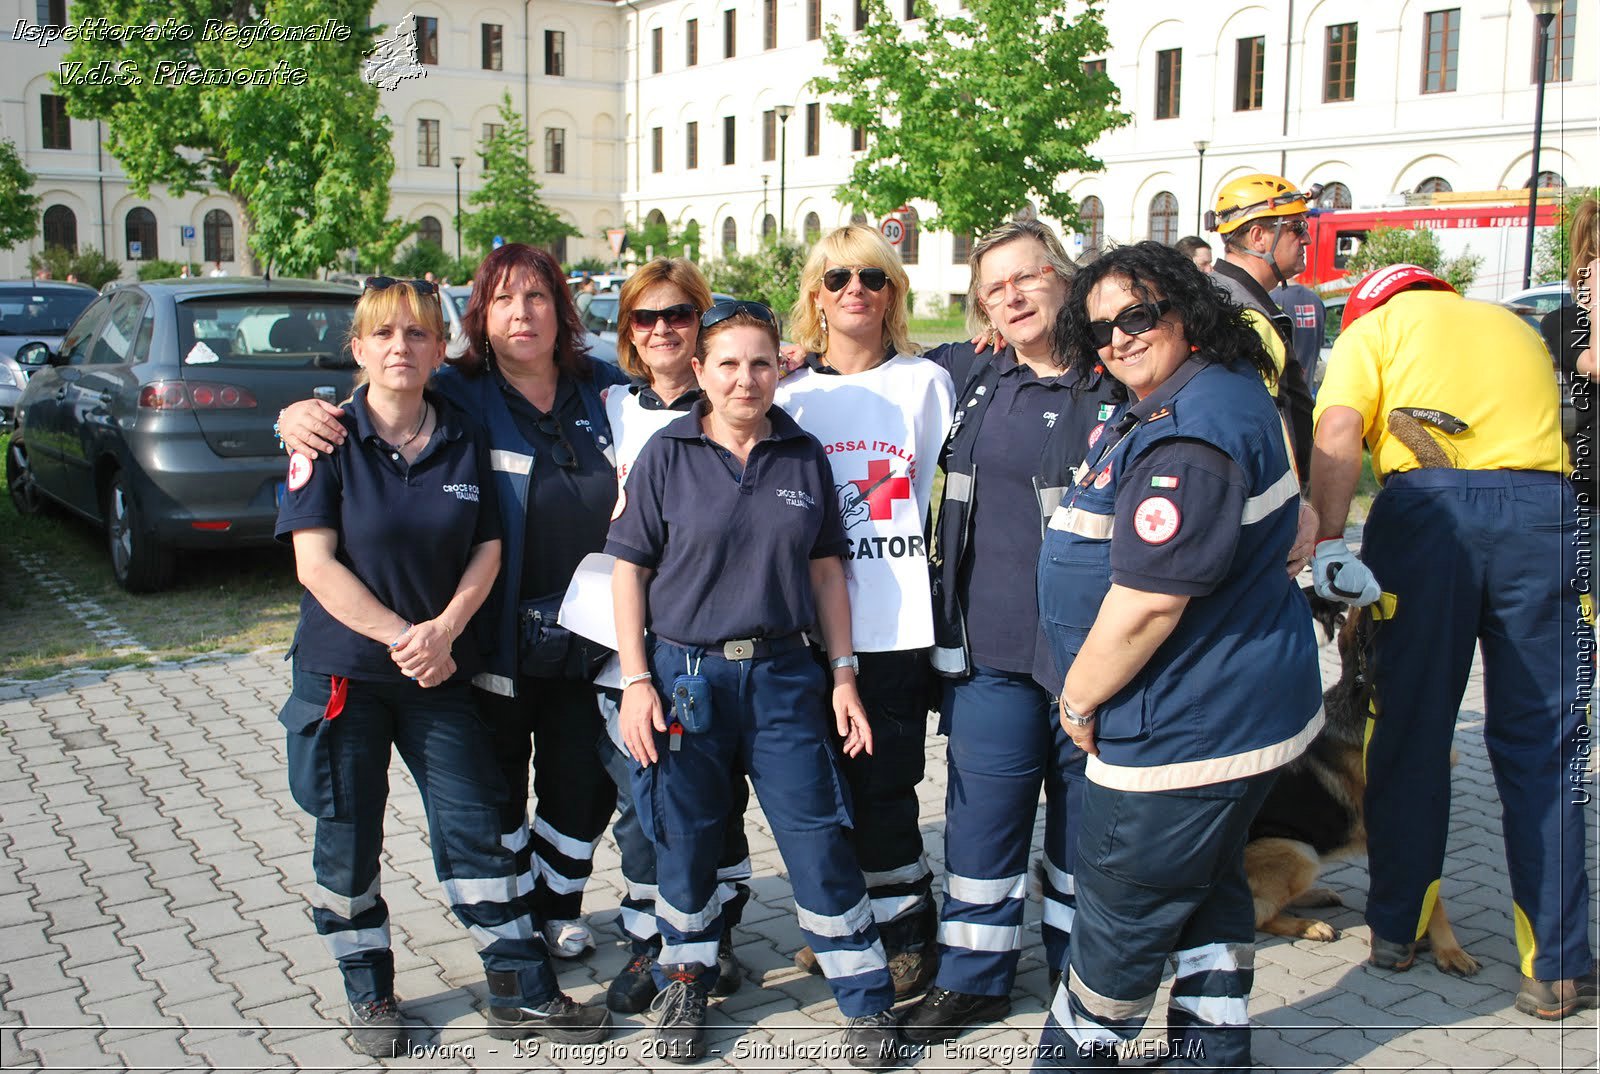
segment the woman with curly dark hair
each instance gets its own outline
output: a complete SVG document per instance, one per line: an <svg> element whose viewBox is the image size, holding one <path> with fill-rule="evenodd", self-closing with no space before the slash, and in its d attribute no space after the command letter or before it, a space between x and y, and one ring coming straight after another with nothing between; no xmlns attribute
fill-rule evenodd
<svg viewBox="0 0 1600 1074"><path fill-rule="evenodd" d="M1250 1066L1247 1002L1253 973L1254 910L1242 862L1248 827L1277 771L1304 750L1322 724L1316 645L1307 601L1283 567L1296 540L1300 488L1286 431L1263 381L1273 364L1244 315L1187 257L1161 244L1146 242L1109 251L1078 272L1056 322L1057 349L1078 369L1101 363L1126 391L1049 525L1037 572L1041 615L1059 668L1065 669L1059 705L1063 729L1089 755L1079 817L1076 908L1067 971L1044 1028L1040 1066L1067 1069L1115 1064L1117 1044L1139 1035L1170 957L1178 963L1168 1014L1170 1044L1179 1058L1202 1054L1207 1066Z"/></svg>

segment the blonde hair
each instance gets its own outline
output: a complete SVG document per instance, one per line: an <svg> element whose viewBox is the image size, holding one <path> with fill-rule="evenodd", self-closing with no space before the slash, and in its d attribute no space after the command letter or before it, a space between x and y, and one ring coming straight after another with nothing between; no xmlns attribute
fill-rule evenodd
<svg viewBox="0 0 1600 1074"><path fill-rule="evenodd" d="M992 251L1011 242L1026 239L1034 239L1044 248L1046 261L1065 287L1070 287L1075 266L1053 230L1048 225L1036 220L1013 220L1001 225L985 234L973 244L968 260L970 279L967 306L967 322L969 330L974 336L992 330L992 321L978 298L981 282L979 269L983 258Z"/></svg>
<svg viewBox="0 0 1600 1074"><path fill-rule="evenodd" d="M1580 201L1569 225L1569 242L1571 258L1568 269L1568 279L1575 293L1579 288L1581 275L1600 252L1600 202L1593 194ZM1599 285L1600 281L1591 279L1587 281L1590 290Z"/></svg>
<svg viewBox="0 0 1600 1074"><path fill-rule="evenodd" d="M828 265L879 268L887 273L892 294L884 316L882 344L886 348L891 345L900 354L917 355L922 349L910 340L908 308L909 281L898 256L888 242L875 229L853 224L840 227L819 239L813 247L802 270L798 296L790 315L790 328L794 341L806 351L822 354L827 350L826 328L817 299L822 286L822 278Z"/></svg>
<svg viewBox="0 0 1600 1074"><path fill-rule="evenodd" d="M659 283L669 284L684 292L696 310L696 322L691 331L698 332L698 317L711 307L712 301L709 285L696 265L686 259L662 257L652 260L637 271L624 282L619 295L617 319L617 354L620 367L630 376L653 383L653 373L639 356L632 337L631 315L642 292Z"/></svg>
<svg viewBox="0 0 1600 1074"><path fill-rule="evenodd" d="M425 296L420 294L406 281L401 281L384 289L365 288L356 305L349 332L349 344L368 335L380 326L393 320L397 312L404 309L420 324L442 343L447 339L447 331L439 296ZM354 382L357 387L367 381L367 370L363 367L356 372Z"/></svg>

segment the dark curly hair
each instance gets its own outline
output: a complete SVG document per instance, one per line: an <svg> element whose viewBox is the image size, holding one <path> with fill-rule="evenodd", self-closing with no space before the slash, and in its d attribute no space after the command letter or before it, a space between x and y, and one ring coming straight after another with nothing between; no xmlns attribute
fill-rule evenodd
<svg viewBox="0 0 1600 1074"><path fill-rule="evenodd" d="M492 356L486 332L488 308L496 290L510 276L523 271L535 277L550 296L558 322L557 342L553 357L559 371L581 380L592 376L592 360L589 356L587 334L559 266L550 254L541 249L520 243L507 243L484 258L475 275L467 308L461 319L469 348L459 357L449 362L471 377L483 372Z"/></svg>
<svg viewBox="0 0 1600 1074"><path fill-rule="evenodd" d="M1091 337L1086 301L1097 284L1110 276L1128 280L1133 293L1146 303L1164 299L1171 303L1171 315L1180 319L1185 339L1208 361L1245 365L1259 372L1269 384L1276 380L1276 365L1243 309L1205 275L1188 256L1159 242L1147 241L1110 248L1075 272L1068 297L1058 313L1054 329L1055 350L1071 369L1086 377L1101 360Z"/></svg>

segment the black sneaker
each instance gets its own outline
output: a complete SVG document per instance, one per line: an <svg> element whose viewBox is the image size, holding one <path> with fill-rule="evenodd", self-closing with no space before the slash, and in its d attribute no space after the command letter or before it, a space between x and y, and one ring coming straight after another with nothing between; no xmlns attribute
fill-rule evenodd
<svg viewBox="0 0 1600 1074"><path fill-rule="evenodd" d="M355 1050L367 1056L393 1058L401 1054L406 1038L406 1029L393 995L371 1002L350 1004L350 1019L352 1044Z"/></svg>
<svg viewBox="0 0 1600 1074"><path fill-rule="evenodd" d="M845 1037L848 1061L854 1066L875 1071L888 1071L904 1062L905 1046L903 1038L892 1011L885 1010L876 1014L850 1019Z"/></svg>
<svg viewBox="0 0 1600 1074"><path fill-rule="evenodd" d="M744 978L744 970L734 951L731 932L725 931L720 939L718 947L718 979L712 990L713 994L720 997L734 994L740 987Z"/></svg>
<svg viewBox="0 0 1600 1074"><path fill-rule="evenodd" d="M696 965L675 965L663 968L669 981L651 1004L650 1011L659 1014L655 1036L658 1046L655 1050L656 1056L680 1064L696 1061L704 1055L703 1035L706 1016L707 990L695 971Z"/></svg>
<svg viewBox="0 0 1600 1074"><path fill-rule="evenodd" d="M587 1007L558 992L554 998L537 1007L490 1007L488 1015L489 1035L496 1040L517 1040L537 1036L553 1041L576 1044L598 1043L608 1036L613 1023L610 1014L604 1007Z"/></svg>
<svg viewBox="0 0 1600 1074"><path fill-rule="evenodd" d="M614 1012L626 1014L638 1014L646 1010L659 991L652 972L657 957L652 953L635 954L609 986L606 998L606 1006Z"/></svg>
<svg viewBox="0 0 1600 1074"><path fill-rule="evenodd" d="M901 1029L907 1040L916 1045L939 1043L955 1039L967 1028L1008 1016L1012 1007L1009 995L996 996L965 994L934 986L905 1014L901 1022Z"/></svg>

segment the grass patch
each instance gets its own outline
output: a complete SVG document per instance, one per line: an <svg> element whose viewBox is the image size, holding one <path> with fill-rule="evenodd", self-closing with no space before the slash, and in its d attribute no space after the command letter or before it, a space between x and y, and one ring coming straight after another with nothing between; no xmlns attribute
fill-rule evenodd
<svg viewBox="0 0 1600 1074"><path fill-rule="evenodd" d="M930 317L912 317L909 322L909 332L913 339L926 345L962 340L970 338L964 313L952 316Z"/></svg>
<svg viewBox="0 0 1600 1074"><path fill-rule="evenodd" d="M138 596L126 593L115 583L102 532L75 517L49 510L32 517L19 516L8 496L0 496L0 566L10 583L0 589L0 675L35 679L76 667L104 668L140 662L146 658L119 656L108 649L55 596L27 572L15 554L22 549L41 557L49 570L69 581L78 596L91 598L159 659L182 659L212 652L243 652L265 645L287 646L297 623L300 591L288 549L256 549L200 553L180 551L175 586L166 592ZM8 459L9 436L2 436L0 450Z"/></svg>

